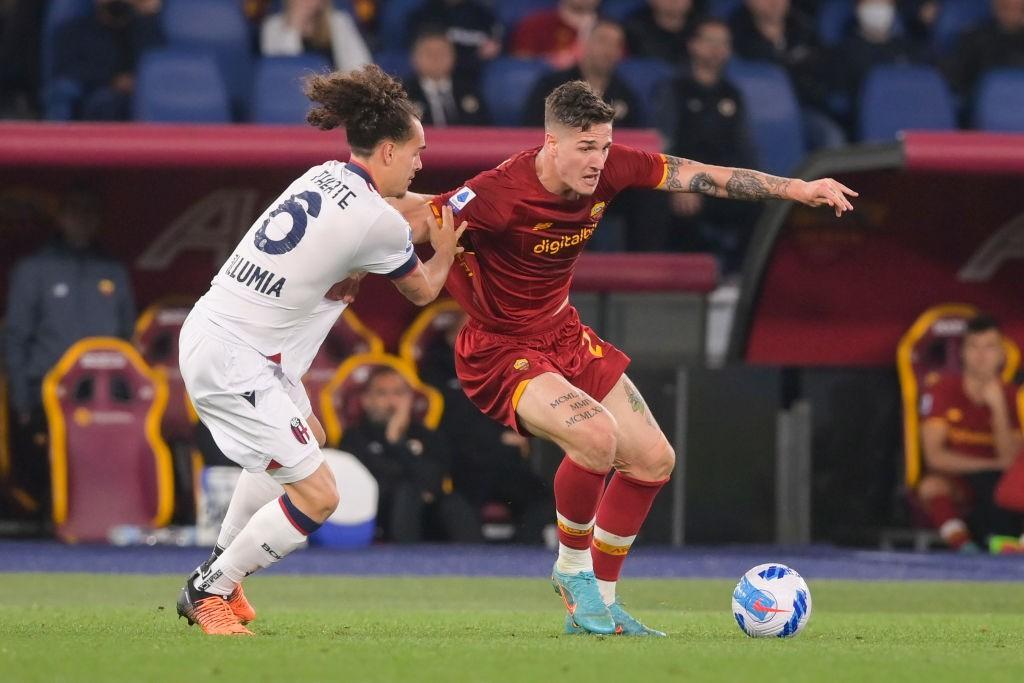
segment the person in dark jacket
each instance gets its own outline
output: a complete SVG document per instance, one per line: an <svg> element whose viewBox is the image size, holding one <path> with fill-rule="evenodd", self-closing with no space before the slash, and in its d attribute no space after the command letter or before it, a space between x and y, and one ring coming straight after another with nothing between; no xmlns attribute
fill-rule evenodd
<svg viewBox="0 0 1024 683"><path fill-rule="evenodd" d="M966 32L962 35L946 67L947 76L954 88L963 95L970 96L982 75L988 70L1001 67L1024 68L1024 0L991 0L993 18Z"/></svg>
<svg viewBox="0 0 1024 683"><path fill-rule="evenodd" d="M55 78L66 84L76 84L80 95L76 118L87 120L126 120L130 118L136 64L143 51L160 45L162 40L157 16L161 8L162 0L95 0L95 11L91 14L72 19L58 29L56 37L55 62Z"/></svg>
<svg viewBox="0 0 1024 683"><path fill-rule="evenodd" d="M432 517L442 539L460 542L480 541L480 528L475 515L466 501L453 490L450 476L451 452L443 437L412 418L413 391L400 373L388 366L379 366L372 370L360 397L363 418L344 432L340 448L356 456L377 480L379 486L378 531L382 539L405 543L422 541L425 535L425 518Z"/></svg>
<svg viewBox="0 0 1024 683"><path fill-rule="evenodd" d="M405 81L405 87L410 99L421 112L420 118L423 125L438 127L466 125L473 126L488 125L489 117L476 84L475 76L455 72L455 49L451 41L443 31L427 29L418 36L413 46L412 59L414 75Z"/></svg>
<svg viewBox="0 0 1024 683"><path fill-rule="evenodd" d="M100 201L90 192L76 190L64 197L57 219L60 234L37 252L17 262L11 272L7 299L5 357L9 386L9 400L13 418L12 442L13 468L32 497L46 499L49 489L46 449L46 422L42 407L41 390L42 379L69 347L81 339L92 336L112 336L129 339L134 330L136 311L130 279L126 268L97 247L94 241L102 221Z"/></svg>
<svg viewBox="0 0 1024 683"><path fill-rule="evenodd" d="M693 14L693 0L648 0L648 4L627 18L624 24L630 56L660 59L674 65L682 65L687 59L687 35L691 27Z"/></svg>

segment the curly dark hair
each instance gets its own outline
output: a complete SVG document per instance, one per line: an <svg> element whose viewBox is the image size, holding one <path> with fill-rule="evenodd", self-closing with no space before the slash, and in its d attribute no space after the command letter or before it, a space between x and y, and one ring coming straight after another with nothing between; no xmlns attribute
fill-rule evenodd
<svg viewBox="0 0 1024 683"><path fill-rule="evenodd" d="M545 128L558 124L574 129L588 131L593 124L610 123L614 120L615 110L600 98L585 81L575 80L560 85L545 98Z"/></svg>
<svg viewBox="0 0 1024 683"><path fill-rule="evenodd" d="M353 152L361 156L369 156L380 141L387 139L398 142L408 140L412 134L412 119L416 117L416 113L401 83L390 76L373 63L351 72L337 72L311 75L305 79L305 94L316 104L307 115L307 122L323 130L330 130L340 126L345 128L349 144Z"/></svg>
<svg viewBox="0 0 1024 683"><path fill-rule="evenodd" d="M977 334L993 330L999 330L999 323L990 313L981 312L971 318L967 321L965 335Z"/></svg>

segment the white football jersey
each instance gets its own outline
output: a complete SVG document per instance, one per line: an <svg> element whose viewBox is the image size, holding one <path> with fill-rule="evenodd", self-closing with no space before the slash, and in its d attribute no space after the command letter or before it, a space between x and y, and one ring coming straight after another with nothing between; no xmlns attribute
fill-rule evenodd
<svg viewBox="0 0 1024 683"><path fill-rule="evenodd" d="M332 285L359 271L399 277L412 271L418 262L411 240L412 232L406 220L378 194L366 170L356 164L331 161L314 167L295 180L255 222L211 282L210 290L196 303L209 319L269 358L281 353L282 370L295 383L301 378L331 326L346 306L325 300L324 295Z"/></svg>

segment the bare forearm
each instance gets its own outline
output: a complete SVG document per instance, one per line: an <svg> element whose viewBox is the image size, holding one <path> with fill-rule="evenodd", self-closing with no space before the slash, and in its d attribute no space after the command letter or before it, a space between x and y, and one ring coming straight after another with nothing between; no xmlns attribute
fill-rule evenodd
<svg viewBox="0 0 1024 683"><path fill-rule="evenodd" d="M929 468L938 472L950 474L968 474L1002 469L998 461L982 458L968 456L946 448L942 448L926 454L926 462Z"/></svg>
<svg viewBox="0 0 1024 683"><path fill-rule="evenodd" d="M429 223L436 220L430 208L429 203L435 196L409 192L400 197L387 199L388 203L400 212L409 224L413 234L412 241L416 244L421 244L429 241Z"/></svg>
<svg viewBox="0 0 1024 683"><path fill-rule="evenodd" d="M669 191L691 192L717 197L754 201L769 199L793 199L792 189L795 185L805 182L800 180L775 176L753 170L709 165L702 164L678 157L666 156L668 168L662 188Z"/></svg>
<svg viewBox="0 0 1024 683"><path fill-rule="evenodd" d="M993 412L992 425L995 451L999 460L1008 464L1013 462L1024 444L1019 433L1013 429L1008 416L1005 411Z"/></svg>

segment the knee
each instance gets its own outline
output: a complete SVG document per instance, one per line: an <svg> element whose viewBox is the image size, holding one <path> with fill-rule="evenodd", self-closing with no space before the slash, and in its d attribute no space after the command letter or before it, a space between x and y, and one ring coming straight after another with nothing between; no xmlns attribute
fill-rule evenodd
<svg viewBox="0 0 1024 683"><path fill-rule="evenodd" d="M338 507L340 502L340 495L333 481L328 484L318 487L314 499L311 501L316 510L316 521L323 523L333 514Z"/></svg>
<svg viewBox="0 0 1024 683"><path fill-rule="evenodd" d="M631 477L644 481L660 482L668 479L674 470L676 459L675 450L663 436L658 443L641 457L635 458L629 458L621 457L616 460L615 466L617 470Z"/></svg>
<svg viewBox="0 0 1024 683"><path fill-rule="evenodd" d="M947 480L942 477L935 475L926 475L919 483L917 489L917 495L921 500L926 502L938 497L950 494L951 489Z"/></svg>
<svg viewBox="0 0 1024 683"><path fill-rule="evenodd" d="M617 436L615 423L610 420L595 420L577 435L573 456L581 465L591 470L599 472L606 472L612 467L617 447Z"/></svg>

